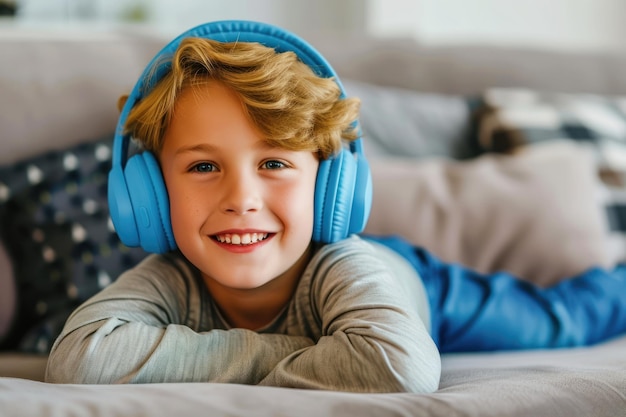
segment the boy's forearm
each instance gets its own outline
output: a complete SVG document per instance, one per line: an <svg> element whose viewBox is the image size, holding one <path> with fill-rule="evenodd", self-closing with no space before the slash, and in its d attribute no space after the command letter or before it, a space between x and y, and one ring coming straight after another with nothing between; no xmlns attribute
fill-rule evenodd
<svg viewBox="0 0 626 417"><path fill-rule="evenodd" d="M429 338L416 338L410 346L408 351L404 349L402 343L396 345L382 338L364 334L337 332L332 335L323 337L314 345L295 352L283 360L261 381L261 385L280 386L299 388L332 390L352 392L403 392L426 393L434 392L438 388L441 366L439 354Z"/></svg>
<svg viewBox="0 0 626 417"><path fill-rule="evenodd" d="M61 337L55 345L49 358L46 381L60 383L142 383L165 382L224 382L248 384L257 384L284 358L297 351L314 343L309 338L269 334L258 334L247 330L237 329L225 331L215 330L204 333L197 333L185 326L171 325L166 328L154 327L139 323L131 323L116 319L109 319L83 326Z"/></svg>

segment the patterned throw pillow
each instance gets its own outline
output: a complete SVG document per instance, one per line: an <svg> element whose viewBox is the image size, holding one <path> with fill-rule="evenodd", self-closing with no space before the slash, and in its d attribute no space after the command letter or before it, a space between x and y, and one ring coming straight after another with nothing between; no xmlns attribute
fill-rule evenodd
<svg viewBox="0 0 626 417"><path fill-rule="evenodd" d="M617 96L613 97L587 94L550 93L519 89L491 89L485 92L478 114L478 123L477 130L478 142L483 151L507 153L511 153L521 146L550 140L569 139L587 143L595 149L599 167L605 170L621 173L626 172L626 96Z"/></svg>
<svg viewBox="0 0 626 417"><path fill-rule="evenodd" d="M17 313L9 337L4 340L1 348L43 353L48 352L70 312L82 302L116 279L120 273L139 262L146 254L142 249L128 248L119 241L108 216L107 193L107 177L111 164L112 136L101 140L82 144L65 150L50 152L0 169L0 233L12 261L18 296Z"/></svg>
<svg viewBox="0 0 626 417"><path fill-rule="evenodd" d="M600 189L599 202L605 207L607 226L611 233L611 248L617 258L626 261L626 96L613 96L543 92L524 89L512 89L494 88L485 92L480 103L476 108L476 141L483 152L514 153L521 147L547 141L567 139L586 144L594 151L598 175L600 179Z"/></svg>

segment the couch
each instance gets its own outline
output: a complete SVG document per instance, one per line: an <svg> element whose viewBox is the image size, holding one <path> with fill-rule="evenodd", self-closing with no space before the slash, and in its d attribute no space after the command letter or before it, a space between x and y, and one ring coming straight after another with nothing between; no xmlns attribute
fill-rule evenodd
<svg viewBox="0 0 626 417"><path fill-rule="evenodd" d="M69 28L55 31L0 25L0 232L0 414L6 416L63 415L124 416L195 415L406 416L626 416L626 334L593 346L566 349L443 354L443 372L439 390L431 394L357 394L207 383L122 386L56 385L43 382L47 351L71 309L114 279L117 274L146 255L118 243L107 219L105 192L110 143L117 116L116 98L131 88L142 68L168 39L151 31L129 27L105 29ZM372 215L366 231L375 234L400 234L451 262L461 262L484 272L507 270L539 286L548 286L593 266L611 267L626 258L624 174L626 159L620 156L626 141L626 100L626 55L502 49L487 46L427 47L412 39L365 39L316 35L304 36L324 54L335 67L350 94L361 97L364 141L371 162L375 189Z"/></svg>

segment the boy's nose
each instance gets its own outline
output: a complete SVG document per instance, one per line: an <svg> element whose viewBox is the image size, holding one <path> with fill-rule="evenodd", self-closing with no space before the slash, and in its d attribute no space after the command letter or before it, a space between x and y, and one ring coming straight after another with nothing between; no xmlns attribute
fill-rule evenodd
<svg viewBox="0 0 626 417"><path fill-rule="evenodd" d="M227 213L238 214L244 214L251 212L258 211L262 206L262 199L260 193L260 186L254 179L249 176L240 174L238 175L231 175L229 179L224 184L223 197L221 203L221 210Z"/></svg>

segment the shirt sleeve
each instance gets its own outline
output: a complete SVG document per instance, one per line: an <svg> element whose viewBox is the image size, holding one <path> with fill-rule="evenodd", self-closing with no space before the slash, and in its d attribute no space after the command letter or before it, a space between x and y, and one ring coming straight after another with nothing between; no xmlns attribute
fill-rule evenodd
<svg viewBox="0 0 626 417"><path fill-rule="evenodd" d="M138 383L161 382L222 382L258 384L283 358L314 343L308 337L274 334L260 334L244 329L196 331L199 319L199 293L197 281L185 277L192 276L184 262L163 256L151 256L140 267L123 274L117 281L83 304L69 318L62 333L54 344L49 358L46 376L47 382L66 383Z"/></svg>
<svg viewBox="0 0 626 417"><path fill-rule="evenodd" d="M418 304L426 301L421 282L411 266L397 264L401 258L381 254L380 250L355 237L320 251L303 278L294 308L300 327L313 328L318 323L320 333L315 345L294 352L281 361L260 383L270 385L339 390L355 392L434 392L438 387L441 369L439 352L428 332L428 325L423 322Z"/></svg>

